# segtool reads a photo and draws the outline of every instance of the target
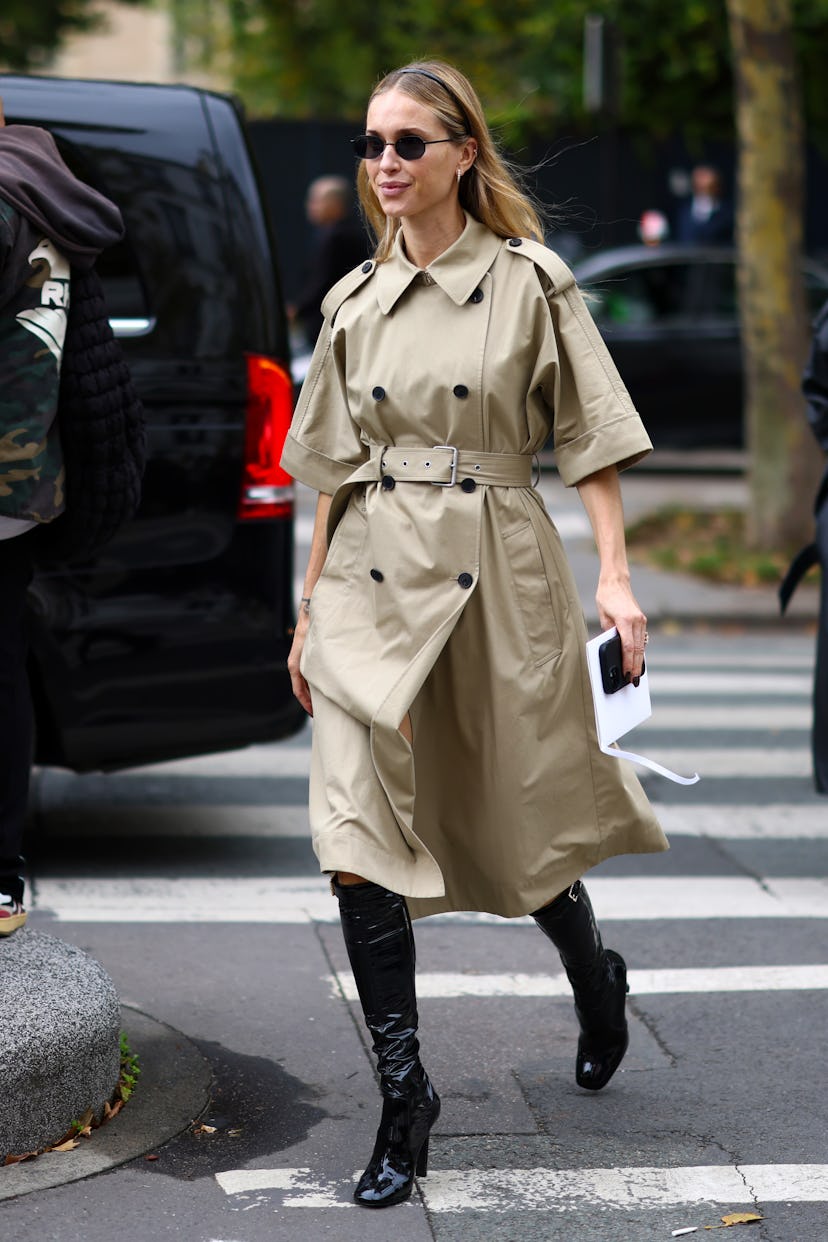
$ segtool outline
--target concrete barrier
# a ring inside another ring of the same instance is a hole
[[[114,984],[100,965],[80,949],[43,933],[23,928],[0,943],[0,1164],[8,1155],[37,1150],[60,1139],[90,1107],[98,1120],[117,1085],[120,1066],[120,1007]]]

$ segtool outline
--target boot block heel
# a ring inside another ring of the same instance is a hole
[[[425,1178],[427,1176],[429,1145],[429,1136],[427,1136],[421,1148],[417,1158],[415,1170],[416,1176]]]

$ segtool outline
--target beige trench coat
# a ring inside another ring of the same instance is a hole
[[[503,240],[469,217],[464,232],[424,273],[409,263],[399,245],[389,262],[365,264],[336,285],[323,304],[325,320],[281,461],[291,474],[321,492],[333,494],[326,562],[313,593],[302,667],[315,705],[309,805],[313,842],[322,871],[351,871],[406,896],[413,917],[448,910],[474,910],[519,917],[545,904],[597,863],[615,854],[664,850],[668,846],[631,767],[598,749],[584,647],[587,636],[582,611],[560,538],[530,480],[530,461],[553,431],[559,473],[567,486],[610,464],[630,466],[652,447],[567,268],[550,250],[526,239]],[[453,445],[462,450],[454,486],[407,481],[406,471],[450,482],[453,450],[408,455],[381,450]],[[410,710],[413,749],[398,730]]]

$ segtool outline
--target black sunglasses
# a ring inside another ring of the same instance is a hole
[[[452,138],[436,140],[425,140],[415,135],[406,135],[399,138],[394,142],[386,142],[376,135],[366,135],[356,137],[350,141],[356,156],[361,159],[377,159],[382,155],[386,146],[392,145],[400,158],[408,161],[421,159],[425,154],[427,146],[456,141]]]

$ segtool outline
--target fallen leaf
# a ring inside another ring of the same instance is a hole
[[[156,1154],[148,1154],[144,1157],[146,1161],[153,1162],[158,1160],[159,1156]]]
[[[40,1154],[36,1151],[30,1151],[25,1153],[15,1155],[11,1154],[7,1155],[4,1162],[5,1165],[11,1165],[35,1158]]]
[[[104,1103],[104,1120],[108,1121],[117,1116],[124,1106],[124,1102],[122,1099],[118,1098],[113,1105],[108,1102]]]
[[[200,1134],[204,1134],[211,1135],[217,1132],[217,1127],[204,1124],[202,1124],[194,1129],[193,1133],[197,1135]]]
[[[78,1147],[78,1141],[73,1138],[48,1148],[47,1150],[57,1152],[68,1152]]]
[[[764,1220],[762,1216],[754,1213],[731,1213],[721,1217],[722,1224],[705,1226],[705,1230],[710,1230],[726,1228],[736,1225],[754,1223]]]

